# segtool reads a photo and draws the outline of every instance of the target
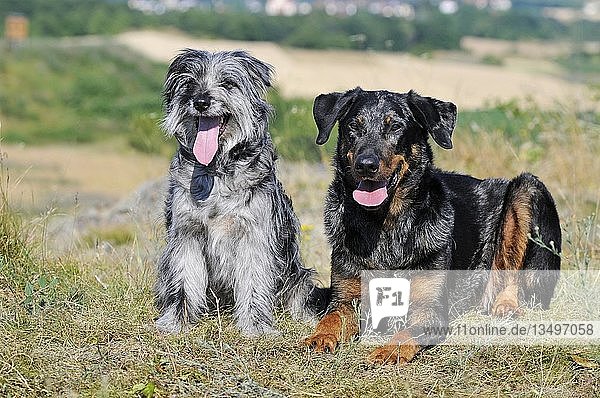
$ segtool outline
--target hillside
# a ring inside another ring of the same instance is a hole
[[[152,31],[137,31],[117,35],[117,41],[158,62],[167,62],[175,56],[179,50],[187,47],[207,50],[246,49],[256,56],[274,65],[277,74],[276,83],[284,96],[313,98],[320,93],[347,89],[360,86],[366,89],[385,89],[402,92],[414,89],[424,94],[453,101],[462,109],[482,108],[499,101],[530,98],[543,107],[555,106],[557,102],[567,104],[590,104],[588,87],[583,84],[567,82],[559,76],[531,67],[541,62],[528,63],[529,68],[520,68],[479,64],[471,62],[463,62],[442,57],[429,59],[402,53],[364,52],[333,50],[324,51],[293,49],[266,42],[244,42],[220,40],[204,40],[176,32]]]

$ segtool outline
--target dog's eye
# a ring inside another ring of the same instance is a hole
[[[392,123],[390,126],[389,130],[392,132],[396,132],[401,130],[402,129],[402,125],[399,123]]]
[[[352,138],[359,138],[363,136],[363,132],[361,128],[359,127],[357,128],[350,128],[349,131],[349,136]]]
[[[237,83],[232,80],[226,80],[221,83],[221,86],[227,90],[230,90],[238,87]]]
[[[402,128],[403,126],[399,123],[392,121],[390,123],[385,125],[384,131],[387,133],[394,133],[399,132]]]
[[[353,132],[353,134],[357,136],[362,136],[363,124],[360,120],[353,119],[348,125],[348,129]]]
[[[189,92],[193,91],[194,87],[193,83],[188,81],[184,81],[186,82],[180,83],[179,88],[180,92],[185,93],[191,93]]]

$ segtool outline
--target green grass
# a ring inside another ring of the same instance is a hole
[[[122,226],[113,226],[101,228],[95,228],[87,232],[82,238],[82,242],[89,247],[95,247],[104,242],[114,246],[130,245],[134,243],[135,239],[135,234],[131,227],[120,225]]]
[[[289,160],[306,160],[312,162],[318,162],[327,159],[332,155],[335,148],[335,139],[333,139],[323,146],[317,146],[315,142],[317,131],[312,114],[312,100],[304,99],[285,99],[276,91],[271,91],[268,96],[268,101],[275,107],[275,114],[270,124],[270,131],[276,148],[281,158]]]
[[[10,52],[2,45],[0,52],[0,114],[3,118],[2,135],[5,142],[22,142],[30,144],[94,142],[129,134],[132,125],[139,119],[160,111],[160,95],[165,67],[145,60],[125,48],[99,43],[95,45],[80,45],[43,40]],[[153,129],[153,133],[160,136],[158,126],[145,125]]]

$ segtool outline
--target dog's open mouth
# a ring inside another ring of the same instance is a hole
[[[208,117],[198,116],[197,131],[197,135],[194,143],[193,150],[194,155],[199,163],[207,165],[212,161],[218,149],[218,141],[219,135],[223,133],[226,127],[229,118],[228,116]]]
[[[389,180],[378,181],[368,180],[363,180],[358,183],[357,189],[353,191],[353,197],[356,202],[366,207],[374,208],[382,204],[388,198],[387,185]]]

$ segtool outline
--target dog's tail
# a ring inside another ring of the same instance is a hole
[[[322,287],[314,280],[315,272],[301,267],[296,275],[294,283],[290,285],[284,298],[284,306],[291,313],[294,318],[299,319],[311,320],[324,314],[331,300],[331,291],[329,287]]]
[[[331,301],[331,287],[321,287],[314,285],[309,293],[306,303],[307,309],[312,312],[319,317],[323,315],[327,309]]]

